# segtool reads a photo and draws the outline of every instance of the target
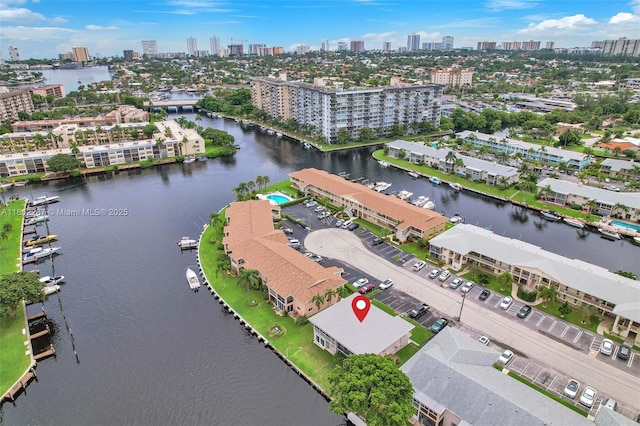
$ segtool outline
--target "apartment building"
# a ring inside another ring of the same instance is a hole
[[[619,55],[640,56],[640,39],[627,39],[626,37],[622,37],[616,40],[593,41],[591,45],[592,48],[598,48],[602,49],[602,55]]]
[[[609,173],[613,177],[620,179],[626,180],[630,179],[635,180],[640,180],[640,162],[609,158],[607,158],[600,163],[600,170],[605,173]]]
[[[210,43],[211,55],[215,56],[219,56],[220,46],[220,41],[218,36],[215,35],[210,38]]]
[[[155,40],[142,40],[142,46],[143,54],[150,55],[154,55],[158,53],[157,41]]]
[[[473,75],[473,71],[469,69],[462,70],[460,69],[432,69],[429,73],[431,82],[433,83],[451,87],[468,86],[472,86]]]
[[[539,41],[530,40],[528,41],[523,41],[522,44],[522,50],[529,51],[536,50],[540,50],[540,48],[541,42]]]
[[[364,41],[360,40],[354,40],[350,42],[350,51],[353,52],[362,52],[365,50],[364,47]]]
[[[312,126],[327,139],[328,143],[336,143],[339,130],[346,129],[353,140],[357,139],[362,128],[366,127],[384,133],[394,125],[408,126],[414,122],[428,121],[437,126],[439,125],[442,94],[443,86],[434,84],[410,86],[342,89],[339,84],[333,87],[319,86],[298,82],[289,82],[279,79],[259,77],[252,77],[251,82],[252,104],[270,114],[284,121],[291,118],[296,119],[298,123]]]
[[[407,35],[407,51],[416,51],[420,50],[420,34],[414,33]]]
[[[63,125],[71,125],[82,128],[86,127],[105,126],[122,123],[137,122],[147,122],[150,114],[146,111],[129,105],[121,105],[116,109],[102,116],[92,117],[64,118],[66,119],[44,120],[20,121],[12,122],[12,129],[16,132],[30,132],[46,130],[52,130]]]
[[[496,45],[497,45],[495,41],[483,41],[477,43],[477,50],[492,50],[496,49]]]
[[[13,61],[19,61],[21,60],[21,56],[19,48],[15,46],[9,46],[8,51],[9,49],[10,60]]]
[[[32,114],[35,110],[31,97],[30,91],[29,87],[10,91],[4,93],[0,93],[0,121],[15,121],[19,119],[18,112],[22,111],[28,114]]]
[[[64,85],[60,84],[53,84],[55,85],[50,85],[35,87],[30,87],[30,93],[39,95],[45,97],[50,95],[56,98],[61,98],[65,97]]]
[[[91,58],[87,47],[73,47],[72,50],[73,55],[76,62],[89,62]]]

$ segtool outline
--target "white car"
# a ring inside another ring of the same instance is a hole
[[[585,406],[591,408],[595,400],[597,392],[594,388],[588,386],[586,387],[585,387],[579,399],[579,402]]]
[[[603,339],[600,350],[601,353],[605,355],[611,355],[613,351],[613,341],[609,339]]]
[[[503,351],[503,352],[498,359],[498,362],[504,365],[505,365],[513,358],[514,354],[511,350],[507,349]]]
[[[343,220],[340,219],[335,222],[335,227],[339,228],[342,227],[343,223],[344,223]]]
[[[361,278],[359,279],[353,283],[353,284],[355,288],[359,288],[369,283],[368,279],[366,278]]]
[[[311,201],[311,202],[306,204],[306,207],[313,207],[317,205],[317,202],[315,201]]]
[[[413,266],[413,270],[415,271],[419,271],[423,269],[426,265],[427,263],[424,261],[417,261]]]
[[[490,342],[490,339],[486,336],[481,336],[478,340],[478,342],[486,346],[488,346]]]
[[[437,277],[441,272],[439,269],[434,269],[428,274],[429,278],[433,279]]]
[[[322,205],[318,206],[313,210],[316,212],[320,212],[324,210],[324,206],[320,206]]]
[[[445,270],[440,275],[438,279],[442,282],[446,281],[451,275],[451,273],[450,272]]]
[[[578,392],[580,387],[580,383],[576,380],[574,379],[570,379],[563,392],[564,394],[570,398],[575,398]]]
[[[343,222],[342,227],[341,225],[342,229],[347,229],[353,222],[350,220],[346,220],[348,221]]]
[[[386,280],[380,283],[379,286],[380,289],[383,290],[387,289],[393,286],[394,282],[390,279],[386,279]]]
[[[468,281],[467,283],[462,286],[461,291],[463,293],[468,293],[475,285],[475,283],[471,281]]]
[[[500,303],[499,308],[500,306],[500,309],[506,310],[510,307],[513,302],[513,299],[510,297],[504,297]]]

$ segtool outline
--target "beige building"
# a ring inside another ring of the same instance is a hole
[[[18,112],[22,111],[28,114],[32,114],[35,110],[30,93],[29,88],[13,90],[5,93],[0,93],[0,121],[15,121],[19,119]]]
[[[357,183],[350,182],[340,177],[317,169],[310,168],[294,172],[289,175],[294,187],[306,195],[311,195],[321,199],[325,197],[330,204],[340,207],[344,207],[344,211],[351,217],[357,217],[391,230],[398,241],[403,242],[425,238],[430,238],[444,231],[447,218],[431,210],[415,206],[397,198],[382,194]]]
[[[91,58],[90,57],[88,49],[85,47],[73,47],[72,50],[73,55],[76,62],[89,62]]]
[[[234,202],[225,211],[226,219],[223,242],[225,251],[230,258],[232,268],[238,272],[243,269],[253,269],[257,270],[269,296],[269,300],[278,312],[285,312],[293,316],[310,316],[330,306],[340,299],[335,293],[336,289],[344,284],[345,280],[341,277],[342,269],[337,267],[323,267],[296,250],[288,246],[288,240],[283,231],[274,228],[274,221],[280,220],[280,207],[271,205],[269,200],[253,200],[241,202]],[[319,294],[324,300],[319,309],[313,298]]]
[[[51,120],[17,121],[12,124],[12,129],[16,132],[25,132],[43,130],[52,130],[63,125],[72,125],[78,127],[86,127],[105,126],[123,123],[136,122],[140,123],[149,121],[149,114],[147,111],[128,105],[121,105],[116,109],[102,116],[92,117],[82,117]]]
[[[49,85],[37,87],[30,88],[30,92],[44,97],[51,95],[57,98],[64,98],[65,96],[64,86],[61,84],[55,84],[53,85]]]
[[[473,71],[469,69],[464,70],[458,69],[434,69],[430,70],[430,78],[432,83],[440,84],[451,87],[468,86],[472,86]]]

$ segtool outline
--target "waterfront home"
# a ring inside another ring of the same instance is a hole
[[[314,343],[321,348],[333,354],[340,353],[346,356],[353,354],[366,354],[389,355],[394,354],[406,346],[409,342],[410,335],[414,325],[397,316],[390,315],[372,304],[366,318],[361,322],[355,316],[352,307],[352,301],[358,294],[353,294],[310,318],[310,322],[314,325]]]
[[[329,203],[340,208],[344,208],[344,212],[350,217],[357,217],[392,231],[396,239],[401,242],[423,238],[430,238],[444,231],[448,219],[440,214],[430,210],[418,207],[394,197],[379,193],[360,184],[351,182],[340,177],[315,168],[308,168],[289,174],[293,187],[307,195],[313,196],[321,199],[325,197]]]
[[[496,350],[482,344],[461,331],[451,327],[447,327],[435,336],[400,368],[407,376],[413,385],[414,391],[413,403],[416,410],[412,424],[423,425],[543,425],[593,425],[593,422],[515,379],[504,374],[493,367],[499,355]]]
[[[577,306],[582,303],[594,306],[600,314],[613,318],[613,332],[638,344],[640,340],[637,329],[640,325],[640,294],[637,281],[613,273],[604,268],[576,259],[567,258],[522,241],[501,236],[482,228],[468,224],[459,224],[444,233],[430,240],[430,257],[451,269],[457,271],[464,269],[466,265],[473,263],[479,266],[481,270],[496,275],[509,271],[514,278],[514,284],[523,286],[526,291],[534,291],[541,286],[554,286],[558,291],[558,299]]]
[[[237,272],[243,269],[253,269],[258,271],[263,284],[267,290],[269,301],[278,312],[284,312],[293,316],[310,316],[338,301],[338,295],[329,296],[346,282],[341,276],[342,269],[334,266],[325,268],[287,245],[289,241],[283,231],[274,229],[274,220],[280,220],[280,207],[271,205],[269,200],[251,200],[232,203],[225,211],[226,220],[223,241],[224,249],[230,259],[232,268]],[[322,296],[324,301],[319,308],[313,298],[318,295]]]
[[[567,181],[550,178],[546,178],[537,184],[541,198],[541,200],[563,206],[568,206],[572,204],[576,204],[597,214],[604,216],[610,216],[640,223],[640,193],[634,192],[616,192],[584,185]]]
[[[592,160],[591,157],[579,152],[531,143],[509,138],[496,138],[495,136],[475,131],[465,131],[456,133],[456,137],[460,138],[467,142],[472,143],[477,149],[486,146],[491,152],[505,152],[511,156],[519,154],[525,159],[532,161],[536,161],[557,166],[564,162],[569,168],[578,169],[582,169],[590,164]]]
[[[640,180],[640,162],[636,162],[627,160],[608,158],[600,163],[600,170],[604,173],[608,173],[613,178],[624,180]]]
[[[459,176],[463,176],[472,181],[478,181],[490,185],[500,185],[509,186],[519,181],[519,171],[515,168],[463,155],[449,149],[437,149],[420,142],[410,142],[402,140],[397,140],[386,144],[389,156],[393,158],[406,159],[413,164],[423,164],[437,169],[446,173],[453,173]],[[448,158],[452,151],[456,158],[462,160],[462,164],[457,165]]]

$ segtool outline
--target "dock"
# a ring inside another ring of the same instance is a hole
[[[36,226],[31,228],[26,228],[23,230],[23,234],[26,235],[33,234],[37,232]]]
[[[28,317],[27,318],[28,321],[33,321],[40,318],[45,317],[46,317],[46,313],[43,308],[43,310],[41,312],[34,314]]]
[[[48,349],[36,355],[34,355],[34,360],[37,361],[47,358],[51,356],[55,356],[56,352],[53,346],[54,345],[50,345]]]
[[[29,382],[35,379],[37,382],[38,380],[34,367],[30,367],[28,371],[23,375],[21,379],[12,386],[3,396],[3,398],[12,402],[15,407],[15,399],[18,394],[23,390],[26,395],[26,388]]]
[[[39,332],[32,334],[31,333],[29,337],[32,341],[33,340],[46,335],[49,334],[50,334],[50,329],[48,325],[45,326],[47,327],[43,330]]]

